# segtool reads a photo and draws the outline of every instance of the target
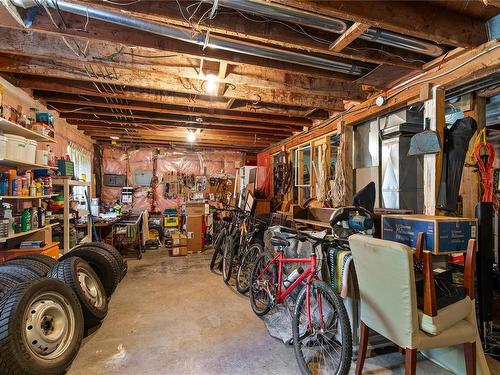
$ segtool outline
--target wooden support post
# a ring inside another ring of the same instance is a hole
[[[462,208],[463,217],[475,217],[475,206],[481,199],[480,177],[474,166],[468,164],[467,158],[466,160],[466,165],[464,167],[461,181],[460,192],[462,199],[463,210]],[[475,95],[472,100],[472,104],[469,111],[464,111],[464,116],[469,116],[475,119],[478,125],[478,129],[472,138],[469,143],[468,153],[471,154],[473,150],[474,143],[479,130],[485,126],[486,98]]]
[[[439,185],[441,177],[442,161],[442,151],[441,153],[424,155],[424,214],[433,216],[439,214],[436,209],[437,196],[439,189]],[[444,90],[438,87],[432,87],[432,99],[425,102],[424,113],[424,117],[430,118],[430,130],[436,131],[440,137],[441,149],[443,149],[443,145],[445,121],[445,109]]]

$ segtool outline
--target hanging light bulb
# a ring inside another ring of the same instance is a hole
[[[205,89],[207,93],[211,94],[215,93],[216,90],[218,85],[217,82],[217,77],[213,74],[207,74],[205,78],[206,80]]]
[[[196,141],[196,135],[194,131],[190,130],[188,130],[187,137],[188,142],[193,143]]]

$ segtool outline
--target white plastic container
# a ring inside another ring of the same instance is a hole
[[[4,134],[7,141],[6,154],[6,159],[14,160],[23,162],[25,161],[26,151],[25,153],[27,141],[25,137],[20,136],[11,134]]]
[[[35,163],[36,157],[36,150],[38,143],[37,141],[28,139],[27,142],[25,150],[25,160],[29,163]]]
[[[0,160],[6,158],[6,155],[7,141],[4,135],[2,134],[0,134]]]
[[[35,159],[36,164],[47,165],[48,165],[48,158],[49,154],[48,150],[37,150],[36,153],[36,161]]]

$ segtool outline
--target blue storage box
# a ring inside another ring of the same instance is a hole
[[[415,249],[418,233],[422,231],[425,235],[425,245],[424,249],[436,254],[446,254],[456,252],[462,252],[466,251],[469,239],[476,238],[477,228],[477,220],[472,218],[447,217],[441,216],[411,215],[382,215],[382,239],[402,243]]]

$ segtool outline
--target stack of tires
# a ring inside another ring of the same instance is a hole
[[[49,257],[38,254],[20,256],[0,265],[0,374],[63,374],[77,355],[84,333],[89,329],[98,325],[107,315],[108,301],[127,271],[127,264],[115,247],[102,243],[87,243],[76,248],[56,261]]]

